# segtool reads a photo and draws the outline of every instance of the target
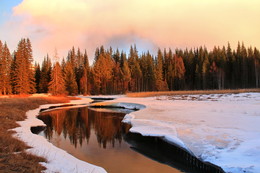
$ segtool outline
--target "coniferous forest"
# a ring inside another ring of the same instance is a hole
[[[122,94],[128,92],[159,91],[178,90],[198,90],[221,89],[260,88],[260,53],[257,48],[247,47],[242,43],[239,43],[235,49],[231,48],[230,44],[222,47],[215,47],[209,51],[206,47],[202,47],[191,49],[177,49],[173,50],[169,49],[158,50],[157,55],[153,55],[148,51],[141,54],[135,46],[131,46],[129,52],[114,50],[112,48],[106,49],[102,46],[96,49],[94,57],[93,65],[90,66],[87,52],[73,47],[68,52],[68,56],[59,61],[57,53],[53,57],[45,56],[41,66],[38,62],[34,64],[31,41],[27,38],[19,41],[16,51],[11,54],[7,44],[0,41],[0,95],[15,94],[50,93],[54,95],[61,95],[66,94],[70,95],[85,94]]]

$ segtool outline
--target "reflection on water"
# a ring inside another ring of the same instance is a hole
[[[91,130],[94,130],[97,141],[100,147],[105,148],[109,145],[115,148],[115,144],[121,144],[122,136],[128,132],[130,125],[121,122],[123,118],[124,114],[120,113],[112,112],[102,112],[89,110],[88,108],[82,108],[78,109],[71,109],[55,110],[50,112],[42,113],[37,117],[47,124],[46,130],[43,132],[47,139],[52,140],[54,133],[56,137],[63,135],[64,138],[69,140],[74,146],[76,149],[79,144],[81,147],[84,140],[88,143],[91,135]]]
[[[105,168],[108,172],[115,173],[134,173],[149,172],[153,173],[160,172],[168,173],[180,172],[180,171],[168,166],[148,158],[131,149],[129,144],[125,142],[124,138],[128,132],[130,125],[122,123],[121,122],[125,114],[113,112],[106,112],[94,111],[86,107],[82,108],[64,109],[41,113],[38,118],[44,121],[47,125],[46,129],[39,134],[46,137],[53,144],[80,159]]]

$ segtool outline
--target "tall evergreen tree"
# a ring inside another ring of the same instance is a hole
[[[156,65],[155,70],[156,84],[155,82],[156,86],[156,90],[158,91],[162,91],[166,89],[165,88],[163,80],[163,56],[161,50],[159,49],[157,53]]]
[[[104,50],[102,50],[97,60],[94,64],[93,69],[93,76],[94,82],[93,84],[95,88],[94,91],[95,94],[103,94],[111,92],[111,88],[112,72],[113,68],[115,64],[109,52],[104,52]]]
[[[184,84],[185,67],[184,64],[182,57],[178,57],[176,54],[173,59],[174,63],[173,61],[174,67],[174,89],[181,90],[179,89],[183,88]]]
[[[40,77],[39,90],[41,93],[47,93],[48,91],[48,85],[51,79],[51,61],[48,54],[47,57],[45,57],[42,63],[41,73]]]
[[[80,93],[84,95],[87,95],[88,93],[88,84],[87,86],[88,80],[88,73],[86,67],[83,68],[83,73],[80,79]]]
[[[35,70],[35,82],[36,86],[35,84],[36,88],[36,92],[39,93],[40,93],[40,87],[39,87],[41,75],[41,69],[39,63],[36,63],[36,61],[34,66]]]
[[[66,63],[64,71],[64,76],[66,89],[69,95],[77,95],[78,93],[78,88],[76,80],[76,76],[74,71],[73,66],[70,61]]]
[[[56,49],[55,48],[54,54],[54,58],[53,58],[55,62],[51,71],[51,77],[50,81],[48,85],[48,93],[51,93],[53,95],[66,95],[67,93],[65,85],[65,82],[62,68],[59,62],[59,59],[58,54]],[[63,58],[63,63],[65,63],[64,59]]]
[[[62,72],[61,66],[60,66],[59,62],[56,62],[51,72],[51,81],[49,83],[48,92],[52,94],[53,95],[66,95],[67,93],[65,87],[65,83],[64,78]]]
[[[7,95],[5,94],[10,94],[12,93],[11,88],[11,81],[10,77],[11,65],[11,57],[10,52],[8,48],[6,42],[3,46],[0,40],[0,95],[2,94]]]
[[[14,74],[13,79],[14,93],[17,94],[26,94],[33,93],[36,91],[35,87],[34,68],[32,64],[33,60],[32,53],[31,43],[29,39],[21,39],[21,41],[19,42],[17,50],[15,55],[13,73]]]
[[[136,92],[140,91],[141,89],[142,72],[140,66],[140,64],[138,58],[139,58],[137,48],[136,50],[136,46],[132,47],[131,45],[129,55],[128,62],[131,73],[130,90]]]
[[[259,50],[255,48],[254,51],[254,64],[255,80],[255,87],[258,88],[260,87],[260,52]]]
[[[131,72],[129,68],[128,63],[125,59],[123,62],[122,72],[123,74],[123,93],[124,93],[128,92],[129,88],[129,83],[131,80]]]

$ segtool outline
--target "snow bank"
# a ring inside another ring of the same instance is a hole
[[[91,104],[90,107],[102,107],[106,108],[104,107],[119,108],[134,110],[138,110],[146,108],[145,107],[144,105],[140,104],[133,103],[129,103],[123,102],[125,103],[115,102],[111,102],[108,101],[104,102],[100,102]]]
[[[215,164],[222,167],[227,172],[234,172],[238,173],[247,172],[260,172],[260,130],[259,126],[260,122],[260,93],[244,93],[242,94],[225,94],[201,95],[179,96],[166,96],[143,98],[129,98],[121,96],[114,100],[104,102],[96,104],[132,109],[140,111],[133,112],[125,116],[123,121],[132,124],[131,132],[136,132],[148,136],[157,136],[161,137],[167,141],[172,142],[189,151],[197,157]],[[103,168],[98,167],[79,160],[70,155],[64,151],[54,146],[41,136],[35,135],[31,133],[30,128],[32,126],[45,125],[35,117],[41,108],[45,108],[49,106],[48,104],[37,109],[27,112],[28,119],[18,123],[22,126],[15,129],[18,137],[33,147],[28,151],[34,154],[44,156],[50,162],[41,164],[47,167],[47,172],[106,172]],[[77,103],[79,104],[88,103],[92,100],[81,95],[82,100],[78,100],[72,101],[73,104]]]
[[[36,109],[28,111],[26,114],[27,115],[27,119],[23,121],[17,122],[22,126],[14,129],[17,133],[14,135],[32,147],[31,149],[28,149],[28,152],[46,158],[48,162],[46,163],[40,163],[48,169],[44,172],[51,172],[74,173],[102,173],[107,172],[103,168],[96,166],[80,160],[67,153],[67,152],[58,148],[52,144],[47,141],[43,136],[32,134],[30,128],[33,126],[45,126],[45,124],[40,120],[36,118],[40,110],[40,109],[47,108],[54,105],[54,104],[50,105],[43,105]],[[74,100],[69,104],[83,104],[90,103],[91,99],[86,98],[81,100]],[[56,107],[62,104],[55,104]]]
[[[228,94],[177,96],[167,96],[144,98],[120,98],[108,102],[111,104],[120,102],[120,106],[129,103],[144,104],[147,108],[126,115],[123,121],[131,123],[132,127],[129,131],[141,133],[146,136],[159,136],[180,146],[190,151],[197,157],[215,164],[222,167],[227,172],[260,172],[260,130],[259,126],[260,122],[260,93],[245,93],[241,94]]]

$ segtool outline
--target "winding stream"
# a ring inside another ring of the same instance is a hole
[[[130,125],[121,122],[125,114],[123,113],[112,111],[107,112],[107,109],[104,113],[103,109],[89,109],[87,106],[82,108],[64,108],[41,113],[38,117],[40,119],[47,125],[46,129],[40,132],[39,134],[47,138],[49,142],[62,149],[81,160],[103,167],[108,173],[144,173],[142,172],[156,173],[160,172],[167,173],[178,173],[183,171],[161,163],[160,162],[166,163],[164,156],[155,156],[158,151],[146,151],[140,150],[136,147],[138,143],[129,133]]]

